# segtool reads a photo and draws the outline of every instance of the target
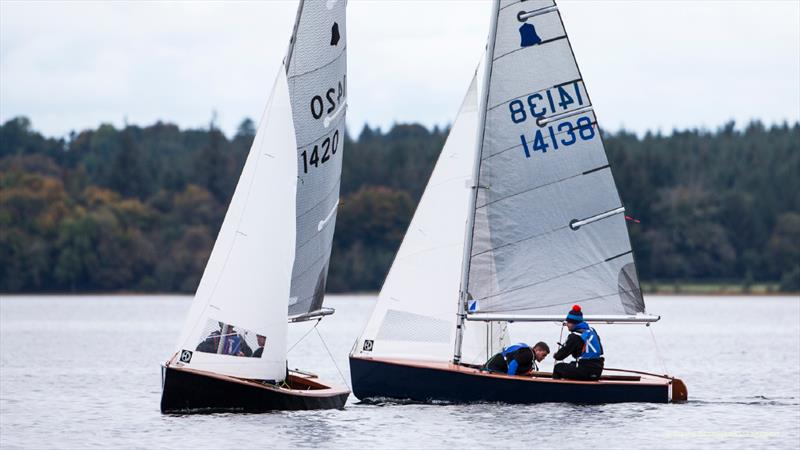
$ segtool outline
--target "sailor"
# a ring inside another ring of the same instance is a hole
[[[524,343],[519,343],[506,348],[501,352],[496,354],[488,360],[482,369],[492,372],[496,372],[505,373],[509,375],[524,375],[533,370],[538,370],[536,363],[541,361],[549,354],[550,350],[545,342],[539,342],[532,347]]]
[[[577,360],[569,363],[562,362],[554,365],[553,378],[560,378],[580,380],[598,380],[601,376],[604,364],[603,350],[600,338],[595,329],[590,327],[583,319],[583,315],[579,305],[574,305],[566,317],[566,325],[571,333],[565,343],[561,347],[554,355],[555,360],[562,361],[568,356],[573,356]]]
[[[266,337],[262,335],[258,334],[257,335],[257,342],[259,347],[252,353],[252,357],[256,358],[260,358],[262,355],[266,342]]]

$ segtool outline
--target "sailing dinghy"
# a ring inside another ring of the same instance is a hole
[[[527,376],[512,376],[479,370],[487,359],[510,344],[504,325],[508,322],[562,322],[570,305],[582,304],[588,323],[650,323],[659,317],[646,314],[622,206],[604,149],[593,109],[555,2],[540,0],[494,2],[487,48],[380,293],[373,313],[350,355],[352,385],[355,397],[456,401],[499,401],[517,403],[558,402],[600,403],[623,402],[665,402],[686,400],[685,384],[670,376],[606,368],[599,381],[554,380],[551,373],[534,372]]]
[[[315,319],[334,313],[332,309],[322,307],[339,196],[345,127],[346,91],[346,1],[300,1],[288,53],[274,83],[265,111],[173,355],[162,368],[162,412],[193,410],[231,410],[254,411],[342,408],[350,392],[344,387],[331,385],[308,373],[287,370],[287,324]]]

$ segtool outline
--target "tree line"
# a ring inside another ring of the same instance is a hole
[[[0,292],[98,292],[102,291],[189,292],[195,291],[255,133],[254,122],[246,118],[230,138],[213,125],[202,129],[183,129],[162,121],[146,127],[128,125],[121,129],[108,124],[60,138],[46,137],[34,130],[29,120],[19,116],[0,125]],[[641,279],[648,281],[733,281],[741,283],[779,283],[782,290],[800,291],[800,123],[765,126],[757,121],[740,128],[731,122],[715,130],[675,130],[670,134],[648,133],[641,137],[626,131],[603,134],[609,158],[627,213],[641,221],[629,226]],[[355,140],[346,134],[341,198],[327,289],[332,292],[379,290],[449,130],[402,123],[385,132],[365,125]]]

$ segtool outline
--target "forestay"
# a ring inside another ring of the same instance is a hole
[[[316,311],[322,307],[338,205],[345,129],[345,120],[347,100],[346,71],[346,0],[301,1],[293,44],[287,57],[289,87],[297,144],[297,164],[296,223],[297,233],[289,303],[289,315],[294,316]]]
[[[464,226],[469,212],[470,182],[472,172],[478,117],[479,79],[483,72],[482,64],[471,84],[383,286],[374,310],[364,331],[355,344],[353,356],[382,357],[438,361],[447,361],[451,359],[456,330],[455,322],[458,304],[461,263],[464,245]],[[469,323],[465,329],[463,362],[481,364],[503,346],[504,324]]]
[[[625,220],[624,210],[613,179],[588,93],[577,65],[558,10],[553,1],[501,1],[498,7],[496,33],[490,37],[491,67],[488,73],[488,96],[485,125],[481,147],[478,183],[468,266],[468,308],[473,318],[488,314],[522,317],[564,314],[566,304],[580,303],[589,315],[634,315],[645,311]]]

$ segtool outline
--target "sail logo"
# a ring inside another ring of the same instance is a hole
[[[193,354],[191,351],[187,350],[182,350],[179,360],[184,363],[190,363]]]
[[[533,25],[528,23],[524,23],[519,29],[521,40],[520,47],[529,47],[541,43],[542,39],[538,35]]]
[[[374,340],[365,340],[363,346],[363,351],[372,351],[373,349],[374,344]]]
[[[337,22],[334,22],[333,27],[332,25],[331,36],[330,45],[333,46],[337,46],[341,36],[340,35],[339,27]]]

